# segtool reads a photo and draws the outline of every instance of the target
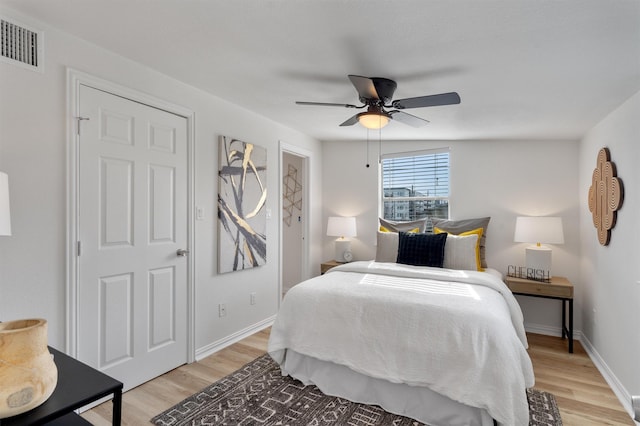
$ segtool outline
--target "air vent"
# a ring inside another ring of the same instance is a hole
[[[11,21],[4,18],[0,18],[1,26],[1,43],[0,48],[2,61],[17,65],[34,70],[42,71],[42,55],[43,33],[29,28],[23,25]]]

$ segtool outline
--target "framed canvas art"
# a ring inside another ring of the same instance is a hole
[[[266,264],[266,199],[267,195],[266,178],[266,168],[267,164],[266,149],[257,145],[221,135],[219,145],[218,238],[218,273],[224,273],[257,267]]]

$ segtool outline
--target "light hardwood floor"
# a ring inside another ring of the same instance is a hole
[[[559,338],[533,334],[529,334],[530,354],[533,362],[536,379],[535,388],[549,392],[555,395],[564,425],[570,426],[635,425],[588,356],[579,342],[575,342],[574,354],[567,353],[567,343]],[[149,419],[208,385],[229,374],[252,360],[265,353],[269,334],[269,328],[253,335],[198,362],[183,366],[125,393],[123,397],[122,424],[133,426],[149,424]],[[81,415],[96,426],[110,425],[112,403],[107,402]]]

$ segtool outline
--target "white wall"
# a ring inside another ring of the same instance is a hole
[[[47,27],[43,24],[4,9],[3,15],[15,18],[28,25],[45,30],[45,73],[38,73],[0,62],[0,170],[7,172],[10,180],[13,237],[0,237],[0,320],[42,316],[49,321],[49,343],[61,349],[65,344],[65,291],[66,181],[67,177],[66,150],[66,70],[70,67],[185,107],[195,112],[196,188],[196,204],[205,208],[205,220],[195,222],[196,348],[205,352],[226,342],[246,329],[275,315],[278,307],[279,241],[280,220],[279,199],[279,139],[313,153],[310,166],[313,171],[311,186],[312,208],[319,209],[321,145],[315,140],[220,99],[69,35]],[[216,210],[218,147],[218,135],[227,135],[264,146],[268,153],[268,206],[274,215],[267,225],[267,265],[253,270],[217,275]],[[311,224],[311,243],[321,241],[320,213]],[[223,301],[227,306],[227,316],[219,319],[217,305]],[[321,262],[319,250],[311,250],[312,264]],[[257,293],[257,305],[248,304],[251,291]]]
[[[580,248],[578,222],[579,213],[578,174],[578,141],[382,141],[382,153],[403,152],[434,148],[450,147],[451,183],[450,214],[452,219],[491,216],[487,234],[487,257],[489,265],[505,274],[508,265],[524,265],[524,250],[527,244],[513,243],[513,236],[516,217],[520,215],[555,215],[563,217],[565,244],[553,246],[553,274],[567,277],[576,285],[576,307],[580,304],[581,287],[579,282],[578,261]],[[370,167],[366,168],[366,142],[323,142],[323,226],[325,231],[327,217],[334,215],[357,216],[358,237],[352,238],[352,250],[356,260],[374,259],[378,212],[378,143],[372,143],[370,149]],[[526,297],[518,297],[523,309],[527,330],[560,335],[561,304],[557,301]],[[333,258],[333,240],[324,236],[324,260]],[[575,328],[580,331],[581,318],[580,309],[576,309]]]
[[[640,297],[640,199],[640,139],[640,91],[591,130],[581,142],[579,161],[579,188],[580,236],[582,256],[580,266],[580,280],[583,292],[582,308],[584,321],[582,327],[584,335],[600,360],[614,377],[614,390],[622,391],[623,401],[629,403],[629,395],[640,395]],[[609,245],[601,246],[598,241],[587,202],[587,195],[596,161],[597,152],[604,147],[608,147],[618,175],[624,185],[624,200],[617,216],[617,222],[612,231]]]

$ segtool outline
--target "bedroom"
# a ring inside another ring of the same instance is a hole
[[[333,215],[357,215],[359,234],[352,243],[356,260],[373,258],[377,214],[375,169],[365,169],[366,132],[357,126],[336,141],[295,130],[252,108],[251,98],[246,105],[226,102],[222,93],[208,93],[194,85],[174,78],[99,46],[99,40],[91,42],[54,28],[64,22],[48,22],[46,16],[38,19],[38,2],[1,2],[3,13],[45,31],[45,70],[41,74],[1,63],[0,170],[8,173],[11,183],[13,237],[0,237],[0,315],[3,319],[35,316],[49,319],[50,343],[59,347],[66,345],[67,265],[67,66],[194,110],[196,115],[195,204],[204,207],[204,220],[194,222],[196,236],[193,242],[195,257],[194,356],[199,357],[219,349],[268,323],[276,313],[280,258],[277,246],[269,249],[266,266],[241,273],[218,275],[215,270],[217,225],[215,219],[217,136],[231,135],[266,146],[269,154],[268,183],[271,194],[279,192],[278,141],[283,141],[310,153],[311,207],[309,269],[312,276],[319,273],[319,264],[333,256],[333,240],[325,236],[326,218]],[[488,138],[478,134],[413,136],[409,142],[388,128],[382,130],[382,149],[400,152],[431,147],[451,146],[453,168],[473,171],[473,179],[455,173],[453,185],[459,188],[452,196],[452,217],[492,216],[487,253],[495,268],[504,272],[507,265],[522,262],[523,245],[512,242],[515,217],[520,214],[561,214],[565,224],[565,244],[554,247],[554,271],[576,282],[576,331],[609,376],[623,401],[640,393],[640,375],[636,368],[640,345],[635,326],[640,295],[639,277],[636,186],[640,181],[635,168],[639,153],[635,140],[640,132],[634,118],[640,111],[640,87],[637,34],[620,34],[615,29],[631,30],[624,25],[638,17],[638,2],[620,2],[623,13],[608,5],[599,10],[592,1],[585,12],[604,17],[609,13],[623,22],[609,22],[598,46],[626,40],[626,52],[609,72],[623,75],[604,86],[617,94],[617,98],[562,100],[571,104],[585,102],[592,123],[576,135],[526,137],[519,135]],[[608,146],[628,191],[609,247],[598,245],[586,206],[586,194],[598,149]],[[521,299],[528,328],[557,335],[559,313],[555,303]],[[290,113],[302,121],[314,115],[322,125],[313,126],[338,132],[340,120],[349,116],[348,111],[297,110]],[[343,70],[330,74],[330,87],[339,94],[353,95],[346,73],[369,73],[346,58]],[[294,91],[289,94],[292,100],[315,100],[307,90],[316,83],[300,74]],[[455,109],[431,109],[423,113],[435,126],[454,119]],[[438,77],[438,91],[459,90],[464,101],[471,101],[456,84],[455,74],[451,81]],[[559,90],[584,69],[568,69],[554,88]],[[267,235],[271,241],[278,241],[279,220],[267,221]],[[437,93],[419,79],[415,94]],[[377,137],[372,132],[371,163],[377,155]],[[293,78],[299,64],[291,59],[286,65]],[[277,213],[278,197],[269,197],[268,208]],[[218,317],[219,303],[227,304],[227,317]],[[248,304],[250,293],[256,293],[257,304]],[[427,70],[439,70],[439,63],[428,65]],[[580,2],[566,8],[582,10]],[[498,106],[484,103],[487,111]],[[606,80],[608,63],[601,72]],[[398,78],[400,87],[410,85]],[[34,301],[31,294],[42,295]],[[564,53],[554,50],[558,58]]]

